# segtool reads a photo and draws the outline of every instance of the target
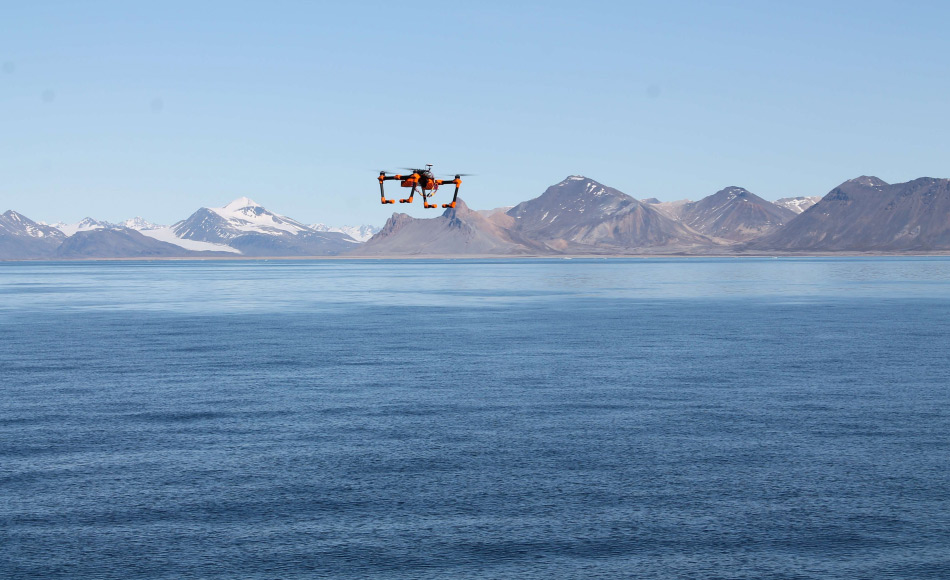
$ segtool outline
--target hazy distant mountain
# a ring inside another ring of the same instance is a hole
[[[126,220],[119,225],[133,230],[140,231],[158,229],[166,226],[163,226],[154,224],[140,217],[135,217]]]
[[[69,237],[80,231],[86,231],[116,227],[116,225],[109,222],[97,220],[87,217],[78,222],[68,224],[63,222],[58,222],[50,225],[61,231],[65,236]]]
[[[12,210],[0,214],[0,259],[35,259],[49,257],[62,242],[65,238],[64,234],[54,227],[37,223]]]
[[[468,208],[462,199],[458,199],[456,208],[447,210],[435,218],[424,219],[414,218],[406,214],[394,213],[381,230],[368,241],[353,251],[352,255],[513,255],[537,253],[540,248],[520,242],[505,226],[513,221],[502,213],[496,220],[487,218]]]
[[[684,199],[668,202],[662,202],[656,198],[641,199],[641,203],[647,204],[652,208],[658,211],[664,215],[676,221],[681,221],[683,208],[692,201]]]
[[[740,187],[731,186],[698,201],[686,204],[682,209],[681,216],[682,221],[691,228],[707,236],[733,241],[745,241],[762,235],[777,229],[796,216],[795,212],[783,207],[778,206]]]
[[[79,231],[65,239],[53,253],[53,257],[66,259],[89,258],[138,258],[227,256],[228,254],[219,254],[204,252],[193,252],[176,245],[156,240],[130,228],[118,227],[116,228],[101,228]]]
[[[241,197],[220,208],[201,208],[185,220],[174,224],[171,228],[175,235],[181,239],[227,245],[240,250],[242,254],[250,256],[301,256],[334,255],[351,249],[357,242],[345,234],[337,232],[319,232],[291,218],[270,212],[249,198]]]
[[[754,249],[802,250],[812,251],[921,251],[950,250],[950,179],[920,178],[909,182],[891,185],[875,177],[863,176],[843,183],[824,196],[821,200],[778,231],[752,242],[748,247]]]
[[[810,207],[818,202],[821,198],[820,196],[812,196],[806,197],[801,196],[797,197],[792,197],[777,199],[774,204],[786,208],[798,214],[802,213]]]
[[[75,223],[57,222],[49,225],[58,229],[68,237],[78,232],[119,227],[123,227],[139,231],[160,228],[165,226],[155,225],[140,217],[131,218],[120,223],[112,223],[87,217],[80,221]]]
[[[488,218],[492,218],[500,214],[504,214],[508,212],[514,206],[504,206],[486,210],[474,210],[478,213],[484,217]]]
[[[309,227],[315,231],[320,232],[334,232],[343,233],[360,242],[364,242],[368,240],[381,229],[378,227],[369,225],[332,227],[321,223],[316,224],[311,224]]]
[[[548,188],[541,196],[517,205],[506,213],[514,219],[513,231],[522,238],[539,242],[556,251],[571,253],[597,253],[638,251],[660,249],[671,251],[713,245],[711,240],[628,195],[583,176],[570,176],[561,182]]]

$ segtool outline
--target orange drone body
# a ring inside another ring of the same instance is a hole
[[[378,179],[380,187],[381,199],[381,204],[390,204],[395,203],[395,199],[386,199],[384,189],[384,182],[388,180],[398,180],[402,188],[411,188],[409,197],[398,201],[401,203],[412,203],[417,189],[422,197],[424,208],[439,208],[438,204],[430,204],[429,200],[438,190],[440,185],[447,184],[455,184],[455,190],[452,202],[442,204],[442,208],[455,208],[462,174],[456,174],[454,179],[436,179],[431,170],[432,165],[428,164],[425,169],[411,169],[412,173],[408,175],[395,174],[388,176],[386,171],[380,171]]]

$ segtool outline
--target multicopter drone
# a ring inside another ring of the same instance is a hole
[[[423,199],[424,208],[439,208],[438,204],[430,204],[428,199],[434,195],[440,185],[454,183],[455,191],[451,203],[442,204],[441,208],[455,208],[460,185],[462,181],[461,177],[466,174],[456,174],[454,179],[436,179],[431,170],[432,164],[427,164],[425,169],[406,168],[413,173],[409,175],[387,175],[387,171],[380,171],[378,179],[380,187],[382,204],[393,204],[395,200],[386,198],[384,191],[384,181],[391,180],[401,180],[401,187],[411,188],[409,197],[398,201],[402,203],[412,203],[417,187]]]

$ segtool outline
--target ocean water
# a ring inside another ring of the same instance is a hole
[[[680,259],[0,263],[0,578],[749,578],[949,578],[950,569],[950,262],[948,258],[832,258],[824,259]]]

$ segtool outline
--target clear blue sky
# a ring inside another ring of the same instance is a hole
[[[382,224],[395,207],[378,205],[377,171],[433,162],[437,171],[476,173],[463,185],[463,197],[477,209],[526,201],[569,174],[583,174],[639,198],[697,199],[730,185],[740,185],[768,199],[799,195],[821,195],[848,178],[871,173],[889,182],[950,175],[950,2],[540,2],[416,3],[230,2],[11,2],[4,8],[0,28],[0,211],[13,208],[36,220],[121,219],[137,215],[165,224],[182,219],[200,206],[218,206],[245,194],[277,212],[310,222]],[[429,216],[416,204],[394,209]]]

